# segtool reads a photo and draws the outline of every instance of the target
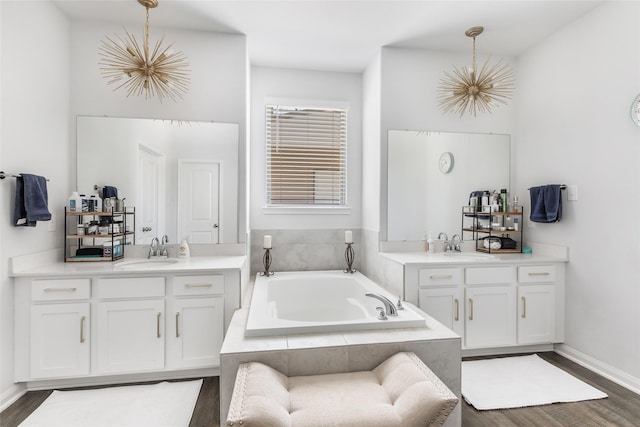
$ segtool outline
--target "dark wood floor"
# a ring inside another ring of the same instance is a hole
[[[478,411],[463,401],[462,409],[463,427],[537,427],[599,427],[604,426],[627,427],[640,427],[640,396],[608,380],[553,352],[546,352],[537,354],[549,362],[567,371],[578,378],[608,394],[609,398],[583,402],[554,404],[529,408],[522,408],[507,410]],[[190,427],[210,427],[219,426],[219,382],[217,377],[204,378],[204,380],[190,425]],[[48,397],[51,391],[34,391],[29,392],[0,414],[0,427],[16,427]]]

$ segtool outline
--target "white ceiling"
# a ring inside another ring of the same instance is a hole
[[[153,40],[153,26],[163,27],[169,41],[171,28],[246,34],[251,64],[258,65],[321,70],[360,72],[374,59],[381,46],[413,47],[434,50],[471,53],[471,41],[463,33],[468,27],[480,25],[485,27],[485,31],[477,40],[477,53],[516,56],[600,4],[604,0],[503,0],[499,1],[417,0],[413,1],[395,0],[159,0],[159,6],[149,12]],[[135,0],[52,0],[64,13],[73,19],[99,21],[126,25],[130,31],[136,24],[143,28],[145,12],[143,7]]]

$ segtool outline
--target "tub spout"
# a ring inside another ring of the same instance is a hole
[[[370,297],[377,299],[382,302],[385,308],[387,315],[392,316],[397,316],[398,314],[397,309],[393,302],[384,296],[379,294],[371,293],[366,293],[365,296]]]

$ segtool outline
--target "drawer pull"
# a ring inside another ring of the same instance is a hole
[[[207,288],[212,287],[212,284],[210,283],[203,283],[199,284],[186,284],[185,287],[188,288]]]
[[[449,279],[453,278],[453,275],[451,274],[442,274],[440,275],[430,275],[430,278],[435,280],[442,279]]]
[[[469,309],[470,307],[469,316],[469,320],[472,321],[473,319],[473,301],[470,297],[469,300]]]
[[[180,313],[178,312],[176,312],[175,321],[175,328],[176,338],[178,338],[180,337],[179,330],[179,317]]]
[[[80,343],[84,343],[85,341],[84,332],[84,328],[86,316],[82,316],[80,320]]]
[[[160,324],[161,312],[158,312],[157,315],[157,338],[159,338],[161,337],[160,332]]]
[[[522,313],[521,317],[524,318],[526,318],[526,299],[525,297],[521,297],[522,303]]]
[[[74,292],[78,289],[74,287],[69,287],[67,288],[46,288],[45,287],[44,292]]]
[[[455,307],[455,321],[459,321],[459,301],[456,297],[456,299],[454,299]]]
[[[528,275],[531,276],[548,276],[551,274],[548,272],[529,272]]]

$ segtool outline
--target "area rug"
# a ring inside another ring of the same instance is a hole
[[[188,427],[202,384],[201,380],[179,382],[166,382],[150,385],[125,386],[73,391],[55,391],[22,423],[20,427],[133,427],[149,426],[160,427]]]
[[[547,362],[536,355],[509,357],[462,362],[462,385],[461,389],[463,398],[474,407],[479,410],[505,409],[540,405],[563,402],[570,402],[606,398],[606,394],[576,378],[565,371]]]

